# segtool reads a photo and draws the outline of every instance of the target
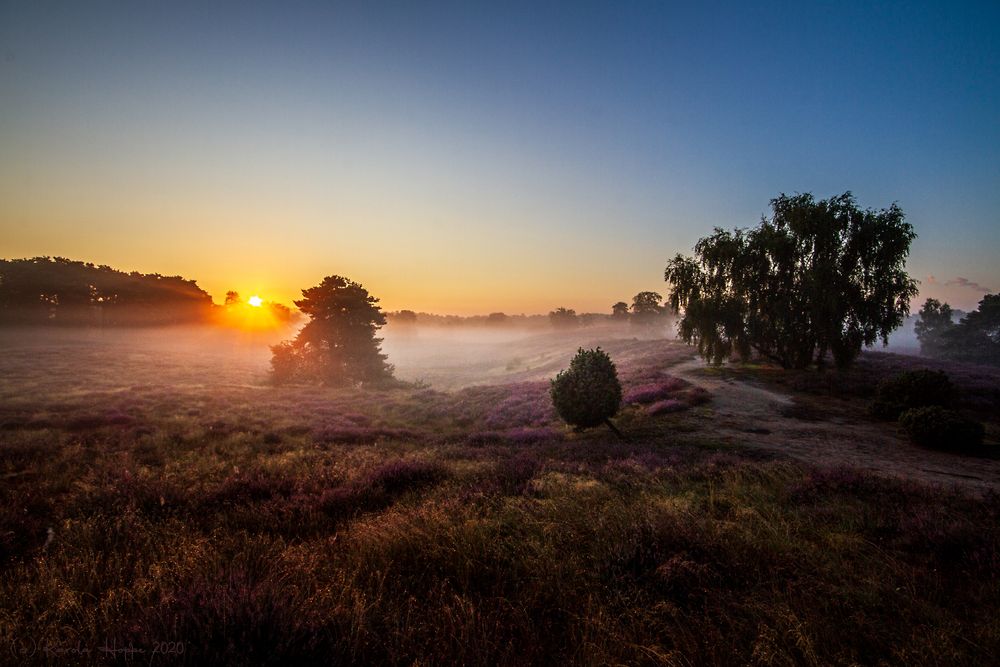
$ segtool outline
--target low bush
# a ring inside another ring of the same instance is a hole
[[[897,420],[903,412],[911,409],[932,406],[949,407],[954,397],[954,386],[945,372],[926,369],[904,372],[881,382],[878,386],[875,400],[871,406],[871,413],[878,418],[889,420]]]
[[[686,388],[690,384],[679,378],[673,377],[646,383],[632,388],[626,393],[623,400],[627,404],[648,404],[672,398],[677,392]]]
[[[958,451],[976,448],[982,444],[985,429],[981,423],[966,417],[955,411],[938,406],[927,406],[907,410],[899,418],[901,426],[916,444],[939,449]]]
[[[592,427],[605,423],[610,423],[609,419],[617,414],[622,401],[622,390],[615,366],[608,355],[600,349],[586,350],[580,348],[567,369],[559,373],[551,384],[551,395],[554,407],[561,418],[569,424],[579,429]]]

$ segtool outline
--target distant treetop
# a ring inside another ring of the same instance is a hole
[[[579,320],[575,309],[568,309],[564,307],[559,307],[549,313],[548,317],[552,325],[557,328],[569,328],[579,326]]]
[[[665,314],[667,309],[662,305],[663,298],[659,293],[651,291],[644,291],[636,294],[633,298],[631,307],[632,315],[632,323],[637,325],[650,326],[658,323],[664,321],[663,315]]]

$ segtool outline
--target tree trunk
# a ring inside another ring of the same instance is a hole
[[[623,441],[627,442],[628,440],[614,424],[609,419],[605,419],[604,422],[612,431],[617,437]]]

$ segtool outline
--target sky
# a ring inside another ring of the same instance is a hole
[[[58,256],[195,279],[220,302],[229,288],[288,303],[328,274],[344,275],[365,285],[387,308],[458,314],[547,312],[558,305],[598,313],[644,289],[666,293],[665,262],[717,227],[754,226],[778,193],[811,192],[820,199],[851,190],[863,207],[882,208],[898,201],[918,235],[907,267],[927,296],[967,309],[1000,284],[1000,3],[910,3],[372,2],[0,2],[0,257]]]

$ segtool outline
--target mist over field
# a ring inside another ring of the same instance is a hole
[[[1000,599],[997,586],[1000,461],[991,454],[959,454],[920,447],[867,412],[878,379],[925,365],[945,369],[961,392],[958,405],[988,421],[988,444],[997,443],[1000,370],[880,353],[864,353],[851,372],[781,372],[765,365],[707,367],[694,348],[667,336],[669,329],[607,324],[562,330],[543,323],[525,327],[387,325],[379,333],[400,385],[386,389],[272,383],[269,346],[296,335],[297,327],[250,332],[210,326],[136,328],[0,327],[0,444],[4,448],[0,511],[0,599],[4,600],[0,633],[22,663],[42,664],[75,650],[85,664],[108,664],[122,647],[160,653],[157,660],[176,664],[321,661],[405,663],[416,654],[451,664],[474,650],[478,659],[513,665],[561,656],[575,662],[642,662],[649,651],[679,651],[699,662],[721,662],[762,649],[799,657],[802,632],[816,655],[848,654],[861,661],[894,651],[917,663],[947,653],[985,664],[997,640],[987,613]],[[583,346],[609,352],[622,383],[621,440],[604,427],[579,431],[567,427],[552,407],[549,384]],[[858,614],[844,615],[814,601],[821,587],[838,610],[851,606]],[[776,634],[760,635],[760,613]],[[951,618],[931,635],[920,629]],[[983,612],[966,621],[971,604]]]
[[[383,348],[390,356],[400,378],[425,382],[436,388],[453,389],[480,383],[494,383],[519,379],[549,379],[566,366],[578,347],[591,347],[617,340],[652,340],[669,337],[670,331],[666,324],[652,328],[631,328],[626,324],[587,327],[566,331],[553,331],[548,326],[487,328],[455,327],[417,327],[409,331],[401,331],[390,326],[385,331]]]
[[[296,325],[262,332],[197,325],[116,329],[84,328],[0,328],[0,343],[8,356],[24,356],[25,363],[38,364],[39,376],[64,373],[67,380],[85,386],[129,386],[142,383],[215,385],[234,384],[269,385],[270,346],[295,335]],[[453,389],[474,384],[501,382],[516,377],[549,378],[565,365],[578,347],[590,347],[612,340],[653,340],[670,336],[669,326],[635,329],[627,325],[599,326],[556,332],[546,325],[526,327],[435,326],[388,326],[378,333],[400,380],[423,382],[437,389]]]

